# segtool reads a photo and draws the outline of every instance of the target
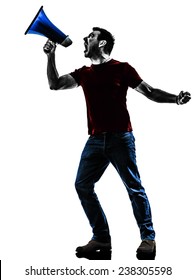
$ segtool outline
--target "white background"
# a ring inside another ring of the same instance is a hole
[[[194,166],[194,119],[195,115],[193,95],[195,91],[194,80],[195,45],[194,40],[194,29],[195,23],[193,5],[194,0],[150,0],[92,1],[88,0],[54,1],[8,1],[2,4],[0,13],[1,39],[0,145],[0,258],[2,262],[2,280],[42,279],[41,276],[25,276],[25,269],[30,267],[39,268],[45,267],[56,268],[70,267],[75,268],[81,265],[87,268],[95,267],[116,269],[121,266],[173,266],[173,276],[149,276],[151,277],[175,279],[181,278],[192,279],[194,258]],[[116,43],[111,57],[120,60],[129,62],[146,82],[155,87],[177,94],[182,90],[191,92],[192,100],[186,105],[162,104],[154,103],[138,93],[130,89],[128,93],[128,105],[136,139],[137,160],[142,180],[151,203],[157,243],[157,256],[155,261],[138,261],[134,254],[140,242],[139,233],[125,189],[118,175],[111,165],[95,188],[108,219],[112,236],[113,256],[111,261],[91,261],[75,258],[75,248],[88,242],[91,237],[91,230],[81,207],[74,188],[74,183],[81,152],[87,138],[86,108],[81,88],[72,90],[55,92],[49,90],[46,74],[46,57],[42,50],[46,38],[34,35],[23,35],[41,5],[51,21],[73,40],[73,45],[65,49],[61,46],[57,46],[56,61],[59,74],[65,74],[91,62],[83,57],[83,37],[89,34],[93,26],[99,26],[107,29],[115,35]],[[50,276],[44,277],[48,279],[74,279],[77,277]],[[114,275],[114,279],[127,277]]]

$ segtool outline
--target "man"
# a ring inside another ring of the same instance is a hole
[[[126,98],[128,87],[130,87],[141,93],[151,100],[157,102],[165,103],[186,104],[191,98],[190,93],[181,91],[177,96],[152,87],[142,80],[134,68],[127,63],[122,63],[111,58],[110,55],[114,45],[114,38],[111,33],[104,29],[95,27],[88,36],[84,38],[84,44],[85,48],[84,53],[85,57],[90,59],[92,63],[90,67],[85,66],[67,75],[59,76],[55,64],[55,53],[56,45],[48,39],[43,49],[47,53],[48,59],[47,72],[50,89],[54,90],[74,88],[78,86],[82,86],[86,100],[87,110],[89,138],[82,153],[75,184],[77,192],[86,215],[92,228],[93,234],[92,238],[87,245],[76,248],[77,256],[89,258],[89,256],[96,252],[111,250],[111,239],[107,220],[94,189],[95,184],[100,178],[109,164],[111,162],[119,174],[127,190],[132,206],[134,215],[140,230],[141,243],[137,250],[137,259],[148,259],[151,255],[154,260],[156,247],[155,240],[155,232],[153,228],[150,205],[144,188],[142,185],[136,162],[135,144],[129,115],[126,104]]]

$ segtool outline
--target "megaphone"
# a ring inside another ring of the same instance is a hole
[[[65,47],[71,46],[72,42],[68,35],[66,35],[53,24],[48,18],[43,10],[43,6],[41,6],[41,7],[30,25],[27,29],[25,33],[25,35],[28,34],[35,34],[40,35],[46,37],[55,43],[57,43]]]

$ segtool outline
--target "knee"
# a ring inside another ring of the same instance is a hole
[[[129,186],[130,185],[126,185],[127,192],[128,192],[131,197],[143,195],[145,194],[145,190],[141,183],[137,182],[137,183],[132,184]]]
[[[94,194],[94,186],[93,184],[89,184],[89,183],[77,180],[75,182],[75,188],[77,193],[79,197],[89,197]]]
[[[86,192],[90,189],[86,183],[78,179],[76,179],[75,184],[75,188],[77,192],[78,193],[82,193]]]
[[[76,178],[75,184],[75,188],[77,192],[78,192],[82,191],[84,187],[82,183],[78,180]]]

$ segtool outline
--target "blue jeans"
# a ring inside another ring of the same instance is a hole
[[[136,163],[135,140],[132,132],[110,133],[105,133],[107,132],[98,135],[90,136],[86,144],[82,153],[75,184],[77,192],[86,215],[92,228],[93,234],[92,239],[102,242],[107,242],[111,241],[108,223],[106,217],[94,190],[95,184],[100,178],[110,163],[112,163],[120,176],[127,190],[132,206],[134,215],[140,230],[141,239],[155,240],[155,233],[153,228],[150,205],[146,194],[141,182],[140,177]]]

